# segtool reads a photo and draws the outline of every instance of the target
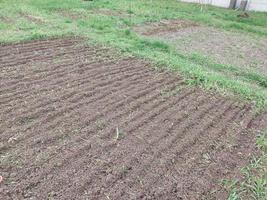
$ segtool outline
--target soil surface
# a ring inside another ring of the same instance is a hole
[[[150,36],[155,35],[159,35],[159,36],[170,33],[171,32],[175,32],[185,28],[199,26],[195,23],[190,21],[184,20],[163,20],[159,22],[156,22],[140,26],[135,27],[134,30],[144,35]]]
[[[221,186],[220,181],[225,178],[240,178],[239,169],[248,163],[251,155],[255,153],[255,133],[252,129],[258,128],[262,121],[258,116],[255,122],[250,107],[223,96],[205,92],[200,89],[187,87],[179,75],[153,68],[149,62],[132,57],[120,58],[110,50],[103,47],[87,46],[79,39],[68,38],[9,45],[0,47],[0,174],[3,178],[0,184],[0,199],[161,199],[226,199],[227,191]]]
[[[137,32],[147,36],[151,36],[169,40],[177,47],[177,50],[187,54],[191,54],[196,53],[212,59],[218,63],[236,66],[243,69],[252,69],[263,73],[267,73],[267,40],[264,38],[254,38],[246,34],[221,30],[212,27],[198,26],[192,22],[180,20],[165,20],[160,23],[152,23],[135,29]]]

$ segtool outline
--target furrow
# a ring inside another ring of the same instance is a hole
[[[0,50],[4,50],[2,51],[5,52],[9,50],[10,49],[12,51],[17,50],[24,49],[28,47],[29,47],[30,50],[33,47],[39,48],[41,46],[45,46],[47,45],[56,43],[57,44],[61,44],[61,43],[74,41],[75,42],[82,41],[81,39],[75,38],[55,38],[51,39],[45,40],[40,40],[27,42],[23,42],[15,43],[11,45],[9,44],[5,44],[0,46],[1,47]]]
[[[1,57],[1,64],[6,65],[4,64],[13,63],[9,61],[16,59],[16,60],[17,61],[24,60],[28,58],[37,57],[41,55],[42,57],[45,53],[45,55],[51,55],[56,52],[63,51],[61,50],[74,49],[78,47],[76,46],[80,44],[78,43],[74,44],[65,44],[54,46],[43,48],[43,49],[41,48],[37,50],[30,49],[32,50],[28,51],[24,51],[13,53],[15,52],[11,53],[11,52]],[[15,58],[19,58],[17,59]],[[83,47],[84,49],[84,46]]]
[[[130,152],[125,153],[126,146],[123,145],[123,141],[119,140],[116,145],[116,151],[121,152],[113,155],[113,151],[109,150],[111,146],[105,146],[101,148],[101,152],[94,152],[96,153],[90,152],[90,153],[97,156],[99,160],[108,161],[96,166],[95,167],[94,162],[90,162],[91,168],[82,169],[77,173],[86,173],[87,175],[84,180],[82,180],[72,183],[76,187],[71,189],[69,194],[71,195],[71,191],[79,189],[79,193],[83,193],[84,189],[95,180],[99,180],[101,182],[93,183],[100,186],[100,184],[106,181],[102,182],[106,177],[103,173],[102,180],[96,177],[105,169],[110,167],[112,171],[118,168],[119,169],[125,166],[131,166],[127,163],[134,163],[135,159],[131,156],[131,160],[127,162],[123,161],[126,155],[130,155],[132,149],[128,145],[127,150]],[[132,147],[137,147],[141,151],[135,152],[134,157],[140,157],[144,152],[148,150],[147,147],[151,143],[142,141],[145,140],[141,133],[136,135],[135,133],[145,125],[152,124],[156,123],[157,120],[161,122],[165,120],[167,116],[164,117],[164,114],[171,110],[173,106],[166,106],[168,107],[161,108],[156,116],[153,114],[148,117],[148,120],[144,120],[148,123],[141,123],[136,127],[136,131],[132,133],[132,128],[125,128],[125,132],[127,132],[127,136],[125,140],[137,140],[136,142],[137,144],[132,144]],[[173,99],[174,102],[168,105],[177,105],[180,110],[176,110],[171,114],[173,115],[177,114],[177,111],[184,109],[186,105],[179,107],[180,103],[184,101],[193,94],[190,90],[189,92],[185,93],[177,99]],[[112,183],[108,182],[105,187],[111,187],[113,183],[114,183],[123,175],[123,171],[121,175],[117,174],[117,179],[112,179]],[[156,143],[160,142],[161,138],[157,138],[152,143],[156,145]],[[142,148],[138,147],[138,142],[144,143]],[[153,130],[151,130],[147,140],[153,135]],[[112,156],[113,159],[108,159]]]
[[[17,61],[17,60],[13,62],[14,61],[4,63],[0,63],[0,67],[3,68],[7,68],[14,67],[19,65],[23,65],[35,62],[39,62],[53,60],[54,58],[58,58],[59,56],[72,55],[70,54],[81,53],[86,52],[88,50],[85,48],[84,48],[74,51],[74,49],[70,49],[69,51],[57,52],[53,52],[49,55],[35,56],[29,56],[25,58],[21,59]]]
[[[49,73],[45,75],[50,75],[56,72],[55,70],[57,70],[63,67],[67,69],[75,63],[74,68],[76,65],[80,65],[88,63],[103,62],[105,61],[105,56],[104,58],[103,52],[97,53],[93,50],[91,51],[86,51],[83,56],[83,54],[75,54],[70,57],[69,53],[65,56],[60,57],[60,64],[56,64],[48,60],[44,62],[38,63],[39,68],[42,67],[42,70],[32,70],[33,66],[25,65],[24,69],[22,64],[19,68],[19,75],[18,72],[18,68],[14,69],[17,76],[13,77],[12,76],[6,77],[1,78],[1,84],[12,85],[13,85],[21,81],[24,81],[25,79],[24,77],[28,75],[28,76],[41,74],[42,76],[44,72],[48,72]],[[30,68],[28,70],[29,74],[24,74],[27,72],[25,68],[26,67]],[[7,78],[8,81],[4,81],[4,79],[2,78]],[[92,61],[88,62],[88,59],[92,59]],[[10,79],[14,79],[12,80],[10,82]],[[112,59],[108,60],[111,61]],[[11,71],[8,72],[11,73]]]
[[[150,173],[146,174],[143,178],[150,181],[145,183],[144,187],[145,190],[153,185],[156,189],[163,181],[168,185],[169,181],[168,177],[162,180],[162,177],[164,177],[164,174],[172,174],[171,179],[174,178],[178,180],[187,176],[187,173],[192,172],[194,165],[199,165],[199,160],[203,159],[203,156],[209,147],[210,143],[206,143],[206,140],[217,141],[218,137],[222,137],[221,133],[222,134],[226,132],[229,126],[240,112],[240,108],[232,108],[234,102],[227,102],[226,109],[218,109],[219,114],[210,120],[203,128],[199,129],[195,137],[188,143],[184,145],[173,153],[169,153],[171,157],[163,160],[165,161],[161,164],[160,171],[159,170],[156,176]],[[136,197],[141,196],[145,196],[145,193],[138,193],[140,194]],[[211,133],[210,129],[214,129],[214,132]],[[173,188],[173,185],[170,187]]]
[[[87,145],[84,147],[82,148],[89,148],[87,146],[89,145]],[[66,162],[69,162],[69,159],[67,159]],[[66,164],[68,163],[64,163],[64,167]],[[75,155],[72,157],[77,157]],[[138,103],[141,104],[143,102]],[[113,108],[112,110],[114,110]],[[137,107],[138,107],[138,106],[137,105]]]
[[[215,191],[215,198],[227,192],[219,188],[218,181],[225,177],[236,177],[240,168],[246,164],[255,147],[254,139],[259,128],[255,126],[264,124],[264,116],[255,118],[250,105],[240,102],[233,98],[218,95],[214,92],[205,92],[200,88],[186,86],[181,78],[165,71],[157,72],[147,61],[133,57],[124,57],[111,49],[99,46],[88,46],[80,39],[67,38],[0,46],[0,146],[1,174],[4,178],[2,191],[5,197],[24,199],[29,198],[45,199],[49,198],[64,199],[172,199],[187,198],[201,199],[212,196],[210,191]]]
[[[152,88],[146,88],[146,86],[143,88],[138,88],[136,92],[138,92],[140,93],[131,98],[127,99],[123,99],[119,101],[116,99],[115,98],[112,102],[101,99],[100,103],[103,104],[103,108],[102,113],[98,114],[99,115],[94,116],[90,119],[86,119],[86,121],[80,122],[83,124],[79,125],[79,126],[81,130],[86,128],[89,127],[90,123],[98,118],[102,118],[100,117],[106,115],[110,112],[114,110],[116,110],[122,106],[127,104],[142,97],[143,95],[150,94],[150,92],[154,92],[158,87],[158,84],[162,81],[156,81],[153,83],[153,82],[150,84],[155,84],[156,85]],[[148,102],[159,95],[159,93],[155,93],[157,94],[150,95],[148,100],[143,101],[143,103],[147,103]],[[130,110],[137,109],[140,105],[140,103],[138,103],[130,108]],[[114,116],[116,117],[117,119],[120,114],[118,114]],[[136,90],[136,88],[135,84],[132,88]],[[127,85],[125,88],[126,89],[130,89]],[[121,114],[124,114],[128,112],[125,112]],[[86,132],[89,130],[83,130]],[[129,91],[133,91],[135,90],[131,90]],[[116,96],[116,95],[117,94],[113,95]],[[110,99],[109,97],[108,100]]]
[[[69,74],[68,72],[63,72],[63,74],[55,74],[55,77],[52,79],[56,81],[50,81],[49,84],[45,84],[45,83],[50,80],[43,80],[37,81],[40,83],[35,83],[32,85],[39,85],[42,83],[46,85],[46,87],[43,87],[39,90],[34,89],[28,90],[30,89],[22,90],[18,91],[15,89],[16,93],[6,97],[1,97],[2,100],[6,99],[8,100],[4,101],[0,102],[0,104],[12,103],[10,102],[12,101],[19,100],[19,99],[23,97],[20,95],[25,94],[27,95],[22,98],[33,97],[30,95],[34,95],[36,94],[40,95],[41,92],[52,91],[53,91],[58,88],[60,89],[60,87],[59,86],[70,83],[69,76],[63,75],[66,74],[64,73]],[[87,82],[88,78],[88,72],[90,75],[90,77],[95,78],[97,77],[98,78],[103,76],[103,72],[107,71],[107,69],[97,68],[98,64],[96,65],[91,66],[84,71],[82,75],[78,75],[79,77],[80,78],[72,77],[76,79],[72,81],[71,84],[78,82],[78,86],[80,84],[79,81],[83,81]],[[116,70],[115,72],[111,71],[109,75],[116,73],[121,69],[125,69],[126,70],[132,67],[128,64],[125,66],[123,66],[119,68],[112,69],[112,70]],[[96,72],[92,74],[89,73],[93,71],[93,72]],[[79,72],[80,69],[75,70]],[[103,67],[105,67],[105,64],[103,64]],[[14,97],[11,100],[10,97]],[[56,78],[58,77],[63,77],[61,78]],[[27,93],[29,90],[30,93]],[[109,69],[108,72],[110,71]]]
[[[90,127],[90,124],[94,121],[103,116],[106,115],[113,110],[115,110],[119,108],[123,105],[127,104],[127,103],[139,98],[140,98],[148,92],[152,91],[152,92],[156,89],[156,85],[154,88],[147,90],[148,89],[143,90],[140,88],[141,89],[139,95],[135,96],[135,98],[133,98],[126,100],[122,100],[118,102],[116,98],[113,102],[102,102],[103,106],[103,111],[97,115],[92,117],[92,118],[85,120],[87,121],[82,121],[79,129],[84,132],[86,133],[89,131],[85,129],[88,127]],[[113,120],[117,118],[122,115],[126,115],[128,111],[118,114],[114,117],[112,117],[112,121]],[[149,100],[143,101],[143,103],[147,103],[150,100],[158,96],[160,94],[156,93],[158,94],[149,97],[151,98],[147,99]],[[130,108],[133,110],[137,109],[140,105],[141,104],[138,104]],[[57,123],[56,123],[51,127],[50,125],[49,129],[52,129],[57,126]],[[158,81],[154,83],[156,84],[160,83]],[[127,86],[123,89],[127,89],[129,87]],[[78,140],[82,141],[81,139]],[[112,106],[114,107],[111,107]],[[106,109],[108,110],[105,110]]]
[[[31,72],[31,74],[21,74],[17,77],[11,81],[7,82],[1,81],[3,86],[1,86],[2,90],[1,89],[0,94],[6,94],[6,93],[10,95],[10,92],[15,91],[16,91],[27,84],[39,84],[46,81],[48,77],[49,78],[53,78],[55,76],[64,76],[73,73],[81,72],[85,67],[89,65],[98,64],[98,66],[101,62],[104,64],[106,63],[103,61],[98,60],[94,60],[90,62],[86,62],[78,63],[78,61],[73,61],[70,63],[66,63],[58,65],[57,65],[52,69],[46,69],[45,71]],[[73,67],[74,69],[69,70],[69,67]],[[113,60],[109,60],[110,64]],[[4,85],[8,85],[8,87],[4,87]],[[49,73],[45,74],[45,72],[46,71]],[[47,66],[43,66],[44,69]]]
[[[34,51],[46,51],[52,48],[63,47],[72,46],[76,44],[78,44],[82,42],[81,40],[62,40],[62,42],[60,41],[56,41],[56,43],[51,43],[51,42],[43,44],[39,43],[39,41],[37,45],[34,43],[27,43],[30,45],[26,46],[22,46],[18,47],[17,46],[13,44],[12,46],[7,49],[6,50],[5,46],[0,46],[0,53],[3,52],[5,53],[1,54],[0,55],[2,57],[4,57],[10,55],[10,54],[15,55],[22,57],[24,56],[24,53],[26,53]],[[24,44],[26,44],[25,42]]]
[[[67,110],[63,110],[66,108],[61,108],[60,102],[65,102],[73,105],[69,110],[73,110],[75,107],[78,108],[83,105],[81,104],[75,106],[75,103],[80,102],[78,101],[82,99],[86,99],[91,101],[86,103],[92,103],[99,99],[103,99],[107,94],[118,92],[118,90],[123,89],[129,87],[129,84],[124,86],[120,85],[121,80],[116,80],[116,76],[114,79],[106,81],[105,84],[99,85],[98,86],[96,82],[92,82],[90,86],[85,87],[86,85],[77,88],[80,92],[76,90],[72,89],[70,93],[64,94],[63,92],[63,96],[35,106],[21,113],[21,115],[12,117],[12,121],[6,121],[5,123],[7,127],[10,127],[16,125],[16,121],[20,122],[24,119],[31,119],[38,120],[42,119],[41,116],[49,116],[53,115],[54,110],[59,113],[55,116],[51,117],[49,121],[45,122],[53,121],[58,116],[62,116]],[[130,83],[134,84],[138,84],[139,79],[144,78],[146,74],[150,72],[150,70],[145,71],[141,69],[141,72],[133,72],[127,75],[125,73],[125,78],[131,77]],[[99,96],[98,91],[108,91],[103,95]],[[109,86],[114,86],[114,90],[110,90]],[[90,99],[96,95],[98,95],[95,99],[90,100]],[[28,124],[27,127],[32,127],[33,124]],[[24,127],[19,124],[17,125],[22,127],[20,129]],[[24,132],[29,128],[27,128],[22,132]],[[83,89],[86,93],[82,92]],[[6,134],[4,137],[7,138]],[[122,87],[119,89],[117,87]],[[65,107],[68,105],[64,105]]]
[[[174,167],[167,170],[169,171],[173,169],[176,172],[180,172],[176,178],[176,180],[182,177],[184,178],[190,176],[190,172],[196,171],[196,168],[199,168],[197,173],[195,173],[194,179],[191,180],[192,184],[191,184],[190,188],[183,188],[186,189],[193,189],[197,184],[197,187],[202,189],[201,193],[203,194],[208,192],[212,188],[209,188],[205,185],[201,185],[201,180],[206,183],[209,181],[209,184],[217,184],[218,179],[216,180],[206,180],[207,176],[204,175],[205,171],[212,176],[208,170],[210,170],[210,167],[215,168],[220,161],[216,159],[221,156],[215,155],[222,152],[226,149],[221,148],[227,146],[226,142],[228,137],[227,134],[232,134],[227,130],[232,130],[233,126],[240,123],[240,113],[244,114],[245,112],[251,110],[248,108],[244,108],[240,110],[240,108],[235,108],[237,109],[228,111],[229,115],[221,119],[225,122],[219,124],[219,127],[214,127],[214,131],[219,134],[212,135],[210,136],[214,137],[213,141],[214,145],[217,145],[217,148],[211,147],[212,144],[204,146],[202,151],[203,153],[192,159],[187,162],[185,161],[184,165],[191,166],[186,168],[187,169],[181,172],[180,169],[184,168],[176,162]],[[210,159],[211,159],[208,163],[203,161],[203,155],[210,155]],[[239,133],[244,129],[239,127],[237,131]],[[172,184],[169,190],[176,187],[175,184]],[[216,172],[216,173],[225,174],[225,171]],[[234,155],[234,151],[229,154]],[[186,154],[182,157],[186,158]],[[226,171],[228,169],[224,168]],[[224,176],[220,177],[223,178]],[[204,141],[201,142],[204,143]]]
[[[218,100],[213,104],[205,104],[205,100],[200,102],[200,106],[204,105],[204,109],[203,107],[201,107],[201,111],[196,112],[192,115],[186,116],[186,120],[184,120],[180,118],[171,125],[166,131],[168,133],[161,141],[157,147],[156,151],[151,150],[151,151],[147,156],[146,160],[142,160],[143,168],[139,169],[136,167],[132,166],[133,170],[129,171],[130,174],[124,173],[124,178],[132,181],[133,182],[126,185],[132,187],[137,184],[134,180],[135,180],[133,176],[138,177],[142,177],[148,169],[152,164],[154,162],[160,161],[160,156],[161,158],[163,154],[165,155],[167,151],[171,150],[176,142],[179,140],[179,143],[184,144],[186,144],[186,142],[182,142],[187,139],[187,135],[186,134],[188,130],[196,127],[195,123],[198,119],[202,119],[206,114],[212,110],[216,109],[216,103],[218,103],[222,100]],[[175,127],[179,127],[179,134],[174,134],[175,128]],[[113,183],[113,187],[118,187],[117,183]],[[125,188],[123,190],[120,186],[120,192],[123,192]],[[134,162],[137,164],[140,162]],[[125,164],[128,166],[128,163]],[[188,123],[184,122],[188,121]]]
[[[95,70],[94,68],[97,68],[97,66],[93,66],[89,68],[88,67],[81,77],[80,75],[79,78],[75,78],[67,87],[62,87],[66,90],[68,90],[72,88],[81,88],[82,85],[92,83],[92,81],[97,82],[95,81],[101,80],[105,81],[106,77],[107,77],[111,76],[116,78],[116,74],[119,73],[125,73],[130,70],[131,71],[137,69],[134,69],[130,66],[126,65],[126,66],[119,68],[109,69],[111,70],[103,69],[99,68]],[[69,83],[70,79],[67,77],[63,77],[63,80],[58,79],[57,85],[51,81],[52,87],[48,86],[49,87],[44,90],[38,91],[33,91],[33,93],[31,96],[29,93],[26,97],[25,95],[22,101],[27,102],[31,100],[33,95],[37,94],[41,97],[35,101],[40,103],[44,97],[40,95],[42,91],[50,91],[59,96],[60,92],[64,92],[59,86],[63,85],[58,83],[60,82],[63,83]],[[16,109],[16,105],[15,107],[11,106],[13,107],[7,109],[7,111],[3,110],[3,113],[7,114],[7,112],[10,113],[11,111]],[[13,103],[15,106],[16,104],[19,109],[22,105],[20,103],[20,99],[19,99]],[[110,83],[111,79],[110,80],[109,78],[108,83]],[[45,95],[47,96],[47,92]],[[108,71],[105,73],[103,72]],[[11,101],[10,98],[9,101]],[[90,81],[87,80],[92,80]]]
[[[113,92],[111,91],[108,86],[106,89],[107,92],[103,94],[98,93],[97,92],[97,91],[101,91],[101,87],[103,87],[110,84],[115,85],[119,86],[117,87],[121,87],[121,85],[119,83],[120,80],[119,79],[116,81],[112,79],[110,80],[108,80],[105,82],[96,83],[96,85],[90,86],[87,91],[88,93],[88,90],[92,92],[90,93],[79,95],[78,100],[77,97],[73,97],[76,98],[73,102],[71,99],[72,103],[69,107],[64,106],[62,109],[56,111],[57,114],[48,113],[51,115],[49,115],[42,120],[33,124],[27,125],[21,132],[25,133],[25,132],[30,130],[39,125],[39,124],[48,123],[54,120],[58,116],[60,116],[68,110],[73,110],[76,108],[81,108],[81,106],[88,104],[88,103],[96,101],[96,100],[104,98],[106,96],[107,96]],[[146,72],[142,69],[139,70],[134,72],[130,74],[125,74],[120,78],[129,78],[137,73],[137,75],[139,74],[138,71],[141,71],[141,73],[145,73]],[[79,99],[83,99],[90,100],[85,103],[79,103]],[[99,95],[100,94],[100,96],[98,96],[94,99],[91,99],[92,96],[93,98],[95,94]],[[4,138],[8,138],[6,134],[2,134]],[[78,104],[73,104],[73,103],[77,103],[78,101]]]
[[[23,59],[17,60],[14,62],[2,62],[0,63],[0,67],[3,69],[7,68],[11,68],[18,65],[24,65],[35,62],[48,62],[52,61],[56,58],[69,56],[72,55],[77,55],[88,52],[89,49],[92,49],[89,47],[84,46],[84,47],[77,49],[78,50],[71,48],[69,50],[67,49],[62,50],[62,52],[54,52],[54,51],[49,54],[45,55],[46,54],[42,54],[42,56],[36,56],[38,55],[25,57]],[[92,52],[101,53],[102,51],[102,55],[105,51],[106,53],[105,49],[98,49],[96,50],[92,50]],[[102,56],[112,57],[112,55],[106,54]]]

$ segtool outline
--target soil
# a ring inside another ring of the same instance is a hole
[[[146,61],[134,57],[120,58],[113,51],[102,47],[86,46],[82,40],[67,38],[0,46],[0,161],[0,171],[2,179],[0,187],[0,199],[169,199],[226,199],[228,192],[219,182],[226,178],[242,178],[239,173],[240,168],[246,165],[251,157],[256,151],[254,144],[255,134],[261,121],[259,116],[255,119],[250,107],[227,97],[205,92],[198,88],[187,87],[180,76],[172,72],[159,70]]]
[[[185,28],[198,26],[197,24],[191,21],[185,20],[163,20],[159,22],[156,22],[140,26],[135,27],[134,30],[144,35],[150,36],[155,35],[159,35],[166,34],[170,32],[177,31]]]
[[[211,58],[218,63],[236,66],[243,69],[252,69],[266,74],[267,70],[267,40],[264,38],[255,38],[249,35],[242,33],[226,31],[210,27],[199,26],[191,22],[180,20],[172,20],[166,21],[165,19],[164,23],[152,23],[141,27],[137,27],[136,31],[141,34],[169,40],[176,46],[178,51],[188,54],[196,53]]]

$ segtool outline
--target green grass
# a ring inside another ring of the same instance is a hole
[[[266,200],[267,198],[267,134],[265,133],[258,137],[257,141],[257,145],[259,148],[261,152],[261,154],[258,158],[254,158],[249,165],[240,170],[243,175],[244,179],[242,180],[225,180],[224,183],[226,187],[230,190],[230,194],[228,200],[250,199],[259,200]]]
[[[187,55],[176,51],[175,47],[171,44],[167,42],[154,39],[145,38],[133,32],[132,28],[137,25],[141,25],[145,23],[159,21],[163,19],[184,19],[191,20],[195,22],[220,29],[238,32],[260,39],[267,39],[267,13],[250,12],[250,18],[246,19],[241,19],[235,16],[240,12],[208,6],[204,7],[203,13],[198,5],[178,2],[174,0],[96,0],[92,1],[74,0],[26,0],[22,1],[12,0],[0,0],[0,43],[9,43],[53,37],[74,36],[88,38],[89,42],[115,47],[125,54],[130,54],[149,59],[156,64],[171,69],[176,70],[186,78],[188,84],[195,85],[199,85],[207,89],[217,90],[223,93],[234,94],[256,104],[259,109],[263,109],[267,108],[267,80],[266,76],[255,71],[242,70],[234,66],[228,66],[219,64],[207,58],[202,57],[199,55]],[[31,20],[25,16],[30,16],[39,20]]]
[[[260,74],[254,70],[250,69],[247,69],[243,70],[235,66],[231,65],[220,64],[209,58],[200,54],[194,53],[184,58],[187,58],[193,62],[209,69],[209,70],[216,71],[226,74],[229,76],[236,77],[240,78],[248,82],[250,82],[263,87],[267,89],[267,75],[263,74]]]

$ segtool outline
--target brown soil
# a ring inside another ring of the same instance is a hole
[[[205,198],[226,199],[227,192],[219,183],[224,178],[240,177],[238,170],[248,162],[251,154],[255,152],[254,141],[255,134],[248,127],[255,128],[254,124],[258,124],[259,119],[254,123],[250,106],[240,104],[234,100],[214,94],[208,93],[196,88],[189,88],[184,85],[181,77],[172,73],[156,70],[148,62],[135,58],[118,58],[110,51],[102,47],[86,46],[78,39],[56,39],[52,40],[10,45],[0,47],[0,147],[1,157],[0,174],[3,178],[0,189],[1,199],[167,199],[198,199]]]
[[[159,35],[175,31],[189,27],[199,26],[195,23],[190,21],[184,20],[162,20],[162,21],[144,25],[135,27],[135,31],[144,35]]]
[[[196,53],[211,58],[217,62],[222,64],[233,65],[245,69],[252,69],[263,73],[267,73],[267,40],[264,38],[253,38],[252,36],[241,33],[225,31],[214,28],[202,26],[198,26],[192,22],[186,22],[174,20],[159,22],[146,25],[142,27],[137,27],[136,31],[141,34],[169,40],[177,47],[177,50],[187,54],[191,54]],[[179,26],[179,21],[181,25]]]

